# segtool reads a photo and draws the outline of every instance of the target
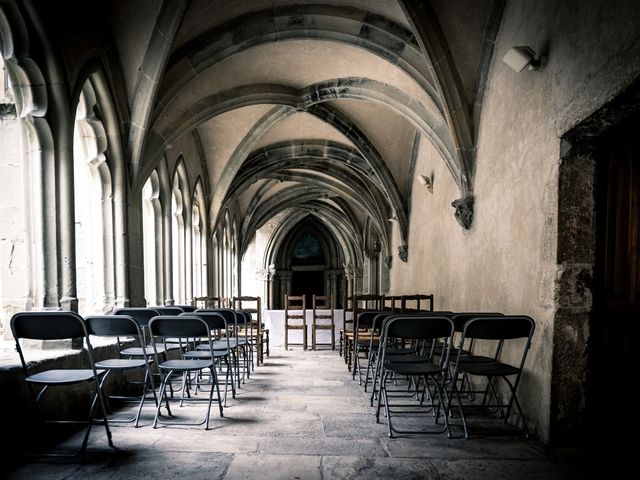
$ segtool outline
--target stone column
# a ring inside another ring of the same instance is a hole
[[[25,197],[30,206],[27,215],[27,227],[30,246],[29,267],[32,277],[30,281],[33,305],[35,309],[58,307],[58,281],[56,231],[56,190],[53,142],[48,124],[45,119],[28,116],[22,123],[21,134],[21,142],[28,150],[25,155]]]
[[[265,309],[271,309],[271,300],[270,295],[271,289],[271,278],[268,269],[260,269],[256,271],[256,279],[262,283],[262,289],[261,298],[265,299]]]
[[[184,237],[184,242],[185,262],[183,272],[184,270],[184,302],[187,304],[191,304],[193,300],[193,237],[192,212],[190,201],[184,209],[184,222],[185,226]]]
[[[164,279],[165,283],[164,294],[164,305],[171,305],[175,304],[173,286],[173,261],[172,238],[172,221],[170,207],[165,206],[162,218],[163,227],[164,255]]]

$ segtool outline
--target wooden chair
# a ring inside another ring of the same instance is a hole
[[[347,312],[353,312],[353,296],[348,296],[345,291],[343,302],[343,326],[339,333],[339,346],[338,348],[340,357],[344,355],[345,363],[348,363],[347,358],[345,353],[346,338],[347,332],[353,330],[354,321],[353,318],[349,319],[347,317]]]
[[[237,311],[242,310],[250,313],[253,319],[249,326],[250,330],[249,335],[253,347],[255,347],[257,365],[264,364],[264,355],[269,356],[269,329],[265,328],[261,320],[262,316],[261,297],[245,296],[239,297],[233,297],[233,308]],[[253,348],[250,353],[253,365]]]
[[[385,296],[381,294],[362,294],[358,295],[354,295],[352,301],[354,325],[358,324],[357,320],[359,313],[366,311],[382,311],[383,309]],[[353,328],[350,330],[345,330],[344,351],[345,359],[349,370],[352,370],[354,338],[355,336]]]
[[[400,312],[402,307],[402,296],[396,296],[385,296],[383,304],[383,310],[387,311],[396,312]]]
[[[304,295],[298,296],[285,295],[285,323],[284,327],[285,333],[285,350],[288,350],[289,345],[299,345],[303,347],[303,351],[307,349],[307,336],[306,313],[306,300]],[[302,339],[301,343],[293,343],[289,342],[289,330],[302,330]]]
[[[415,294],[411,295],[401,295],[401,312],[424,311],[434,311],[434,298],[433,294],[428,295],[424,294]],[[428,307],[426,304],[428,301]]]
[[[314,294],[312,298],[313,305],[312,328],[312,350],[316,350],[316,345],[330,345],[332,350],[335,350],[335,326],[334,311],[333,296],[318,296]],[[331,334],[331,341],[328,343],[317,343],[317,330],[329,330]],[[322,323],[328,321],[330,323]]]
[[[195,306],[199,309],[224,308],[228,308],[230,303],[228,298],[223,297],[206,296],[202,297],[195,297],[194,300]]]

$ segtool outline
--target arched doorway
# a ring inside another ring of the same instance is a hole
[[[320,241],[311,229],[306,229],[298,235],[293,244],[291,263],[291,295],[302,295],[306,296],[307,305],[311,305],[312,295],[325,295],[325,289],[324,275],[325,265],[325,260],[323,250]]]
[[[305,295],[307,299],[307,304],[311,305],[312,295],[334,295],[336,307],[341,305],[345,287],[344,274],[344,254],[337,239],[323,223],[314,216],[308,215],[291,228],[284,238],[275,254],[272,304],[272,308],[282,308],[284,294]]]

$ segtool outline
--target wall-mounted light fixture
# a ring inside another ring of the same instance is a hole
[[[431,177],[429,177],[422,175],[418,175],[417,178],[420,184],[424,186],[428,191],[429,193],[433,193],[433,181]]]
[[[390,218],[389,217],[388,221],[393,223],[398,221],[398,219],[396,215],[395,214]]]
[[[521,72],[526,67],[531,71],[541,69],[541,58],[536,58],[536,54],[534,50],[527,46],[511,47],[504,56],[502,60],[512,69],[516,72]]]

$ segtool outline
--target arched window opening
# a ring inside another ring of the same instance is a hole
[[[158,174],[154,171],[149,177],[142,190],[143,241],[144,269],[144,289],[147,305],[159,305],[163,304],[162,279],[162,228],[161,209]]]
[[[113,212],[111,172],[105,154],[108,144],[104,126],[99,116],[100,109],[92,85],[87,81],[79,98],[74,129],[74,180],[75,226],[78,309],[80,314],[104,313],[112,310],[115,304],[114,279]]]
[[[213,294],[213,296],[220,296],[220,278],[219,271],[220,273],[219,248],[218,235],[215,231],[212,236],[211,242],[212,256],[211,254],[212,262],[211,269],[213,282],[211,286]]]
[[[185,234],[184,205],[183,196],[180,186],[177,174],[174,178],[172,193],[171,215],[172,223],[172,255],[173,267],[172,271],[173,275],[173,297],[178,304],[185,302],[186,296],[185,286],[186,284],[186,271],[185,267],[186,263]]]
[[[230,292],[230,251],[228,230],[225,225],[223,232],[223,236],[222,265],[222,291],[224,297],[228,297]]]
[[[231,235],[230,248],[230,256],[231,274],[230,289],[230,293],[229,297],[237,296],[238,288],[238,266],[237,243],[237,239],[235,231],[235,228],[234,228]]]
[[[206,288],[205,289],[206,273],[206,260],[205,255],[206,249],[204,245],[203,223],[200,215],[200,211],[198,203],[194,202],[192,209],[192,248],[193,270],[193,293],[195,297],[205,296]]]

